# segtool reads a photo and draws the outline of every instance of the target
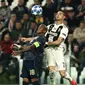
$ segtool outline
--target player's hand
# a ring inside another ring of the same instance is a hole
[[[12,44],[11,47],[12,48],[16,48],[14,47],[21,48],[21,45],[16,44]]]
[[[48,45],[52,44],[50,43],[52,42],[48,42]]]
[[[13,51],[12,54],[14,56],[16,56],[20,54],[20,52],[18,51]]]
[[[45,45],[50,45],[52,43],[50,42],[45,42]]]
[[[27,38],[22,37],[21,39],[20,37],[20,41],[25,42],[27,42]]]

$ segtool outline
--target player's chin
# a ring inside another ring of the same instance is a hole
[[[57,17],[56,20],[61,20],[63,18],[61,17]]]
[[[60,21],[60,18],[57,18],[56,21]]]

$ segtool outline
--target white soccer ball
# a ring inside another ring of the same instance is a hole
[[[42,15],[42,11],[43,11],[41,6],[39,5],[34,5],[31,10],[31,13],[34,15]]]

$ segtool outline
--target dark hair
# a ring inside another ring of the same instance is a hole
[[[65,11],[63,10],[59,10],[56,12],[60,11],[63,12],[64,17],[65,15]]]
[[[47,26],[43,24],[39,25],[47,31]]]
[[[11,33],[7,30],[3,32],[2,35],[1,40],[4,40],[4,36],[8,34],[10,37],[11,39]]]

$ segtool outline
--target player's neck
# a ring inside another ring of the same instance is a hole
[[[62,24],[64,22],[62,21],[56,21],[57,26],[58,24]]]
[[[45,34],[43,33],[38,34],[40,33],[37,34],[38,36],[43,35]]]

